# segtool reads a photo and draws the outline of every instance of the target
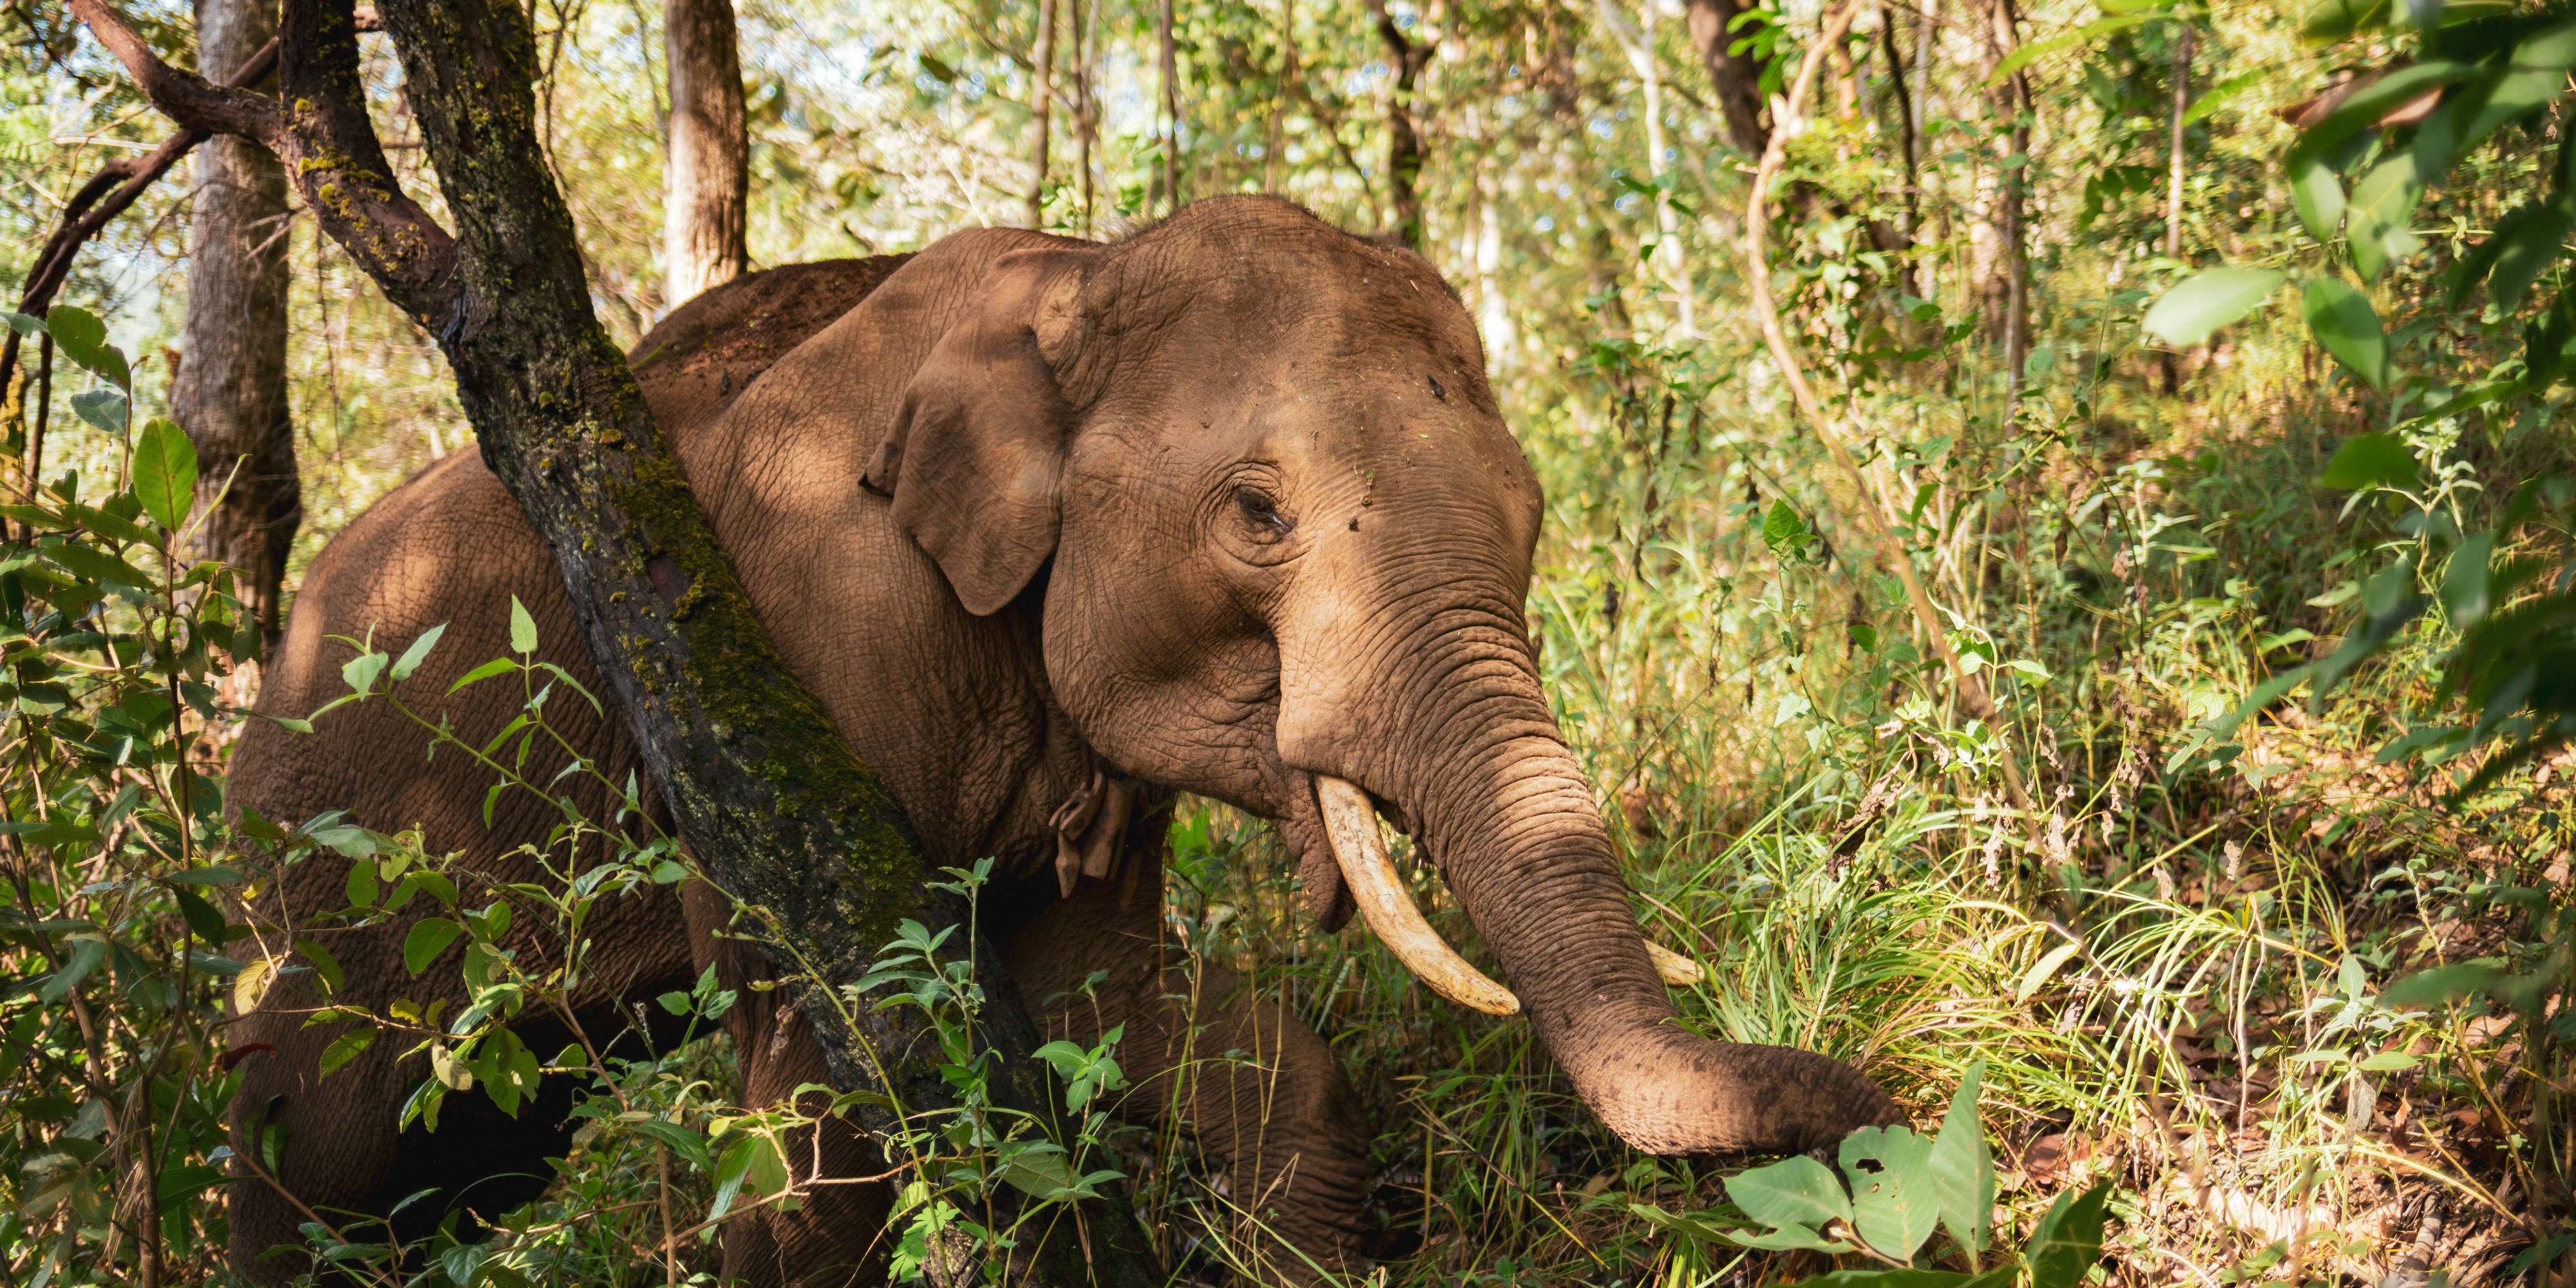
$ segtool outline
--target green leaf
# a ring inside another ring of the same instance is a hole
[[[2490,565],[2494,542],[2493,533],[2479,533],[2466,538],[2451,555],[2440,589],[2440,598],[2454,627],[2464,628],[2483,620],[2492,609],[2492,581]]]
[[[2460,963],[2417,973],[2392,983],[2378,998],[2382,1006],[2393,1008],[2426,1007],[2454,1002],[2473,994],[2491,992],[2510,978],[2505,972],[2494,967],[2477,963]]]
[[[1725,1180],[1727,1197],[1755,1220],[1773,1227],[1821,1227],[1835,1219],[1851,1220],[1853,1210],[1840,1182],[1824,1164],[1802,1154],[1759,1169],[1740,1173]]]
[[[2031,1274],[2031,1288],[2079,1288],[2091,1267],[2099,1260],[2105,1207],[2113,1186],[2105,1181],[2078,1195],[2062,1192],[2047,1214],[2042,1217],[2023,1253]]]
[[[372,692],[375,681],[382,675],[390,660],[386,654],[369,650],[343,664],[342,672],[344,680],[354,694],[366,694]]]
[[[5,318],[9,326],[24,337],[33,338],[48,331],[48,325],[45,319],[11,311],[0,310],[0,318]]]
[[[1747,1247],[1769,1251],[1815,1250],[1839,1255],[1856,1251],[1849,1243],[1825,1239],[1807,1227],[1795,1225],[1753,1236],[1736,1230],[1725,1231],[1725,1237],[1732,1242]]]
[[[176,530],[183,526],[195,503],[199,460],[194,446],[180,428],[166,419],[156,418],[147,423],[135,444],[133,465],[135,494],[146,510],[164,529]]]
[[[705,1172],[714,1173],[715,1164],[704,1137],[690,1128],[658,1118],[644,1118],[624,1125],[677,1151],[682,1158]]]
[[[2338,449],[2326,468],[2323,481],[2326,487],[2342,490],[2357,490],[2376,487],[2412,488],[2419,482],[2417,462],[2409,449],[2392,434],[2368,433],[2355,436]]]
[[[112,436],[122,438],[128,425],[128,399],[122,391],[112,388],[93,390],[74,395],[70,400],[73,411],[82,420]]]
[[[404,960],[411,976],[418,977],[451,944],[466,931],[458,922],[444,918],[426,918],[416,923],[407,934],[403,949]]]
[[[340,1035],[326,1049],[319,1061],[319,1074],[326,1076],[336,1069],[346,1064],[371,1046],[378,1036],[378,1030],[362,1027]]]
[[[2400,155],[2381,160],[2354,188],[2347,220],[2348,243],[2357,269],[2365,279],[2376,279],[2389,262],[2411,257],[2423,244],[2412,230],[2411,220],[2424,188],[2412,157]]]
[[[2197,123],[2250,90],[2264,83],[2272,74],[2266,70],[2258,70],[2239,74],[2219,83],[2197,98],[2185,112],[2184,121],[2185,126]]]
[[[1858,1233],[1871,1247],[1896,1260],[1910,1259],[1937,1227],[1941,1209],[1929,1164],[1933,1143],[1902,1126],[1861,1128],[1848,1134],[1840,1144],[1839,1161],[1852,1186],[1853,1225]]]
[[[297,952],[312,964],[316,975],[321,979],[327,992],[338,992],[344,977],[342,967],[334,955],[317,942],[309,938],[296,940],[295,947]]]
[[[2340,178],[2322,155],[2295,156],[2288,166],[2294,204],[2308,232],[2320,242],[2330,242],[2341,226],[2346,209],[2346,195]]]
[[[2148,310],[2143,321],[2144,329],[2171,344],[2186,347],[2204,343],[2213,332],[2240,319],[2264,301],[2286,277],[2276,270],[2222,267],[2205,270],[2171,289]]]
[[[130,373],[125,355],[107,340],[105,325],[97,316],[75,306],[57,305],[48,310],[47,321],[58,351],[73,362],[121,388],[130,388]]]
[[[1978,1060],[1967,1069],[1949,1105],[1928,1162],[1941,1218],[1958,1244],[1973,1251],[1982,1251],[1990,1231],[1996,1184],[1995,1172],[1977,1107],[1985,1063]]]
[[[1791,1288],[1956,1288],[1967,1283],[1969,1276],[1955,1272],[1905,1268],[1837,1270],[1798,1282]]]
[[[519,669],[519,663],[510,658],[497,658],[475,667],[452,684],[448,692],[452,694],[470,685],[501,674],[514,672]]]
[[[2499,243],[2489,281],[2490,298],[2500,313],[2514,313],[2531,284],[2564,254],[2566,241],[2572,225],[2576,225],[2576,207],[2561,199],[2536,206],[2528,216],[2512,222],[2511,228],[2500,225],[2489,243]]]
[[[380,886],[377,875],[377,865],[371,861],[361,860],[353,864],[343,886],[350,907],[373,908],[380,895]]]
[[[2340,363],[2373,388],[2385,390],[2389,377],[2387,343],[2384,329],[2370,302],[2360,290],[2338,277],[2320,277],[2309,280],[2303,291],[2302,314],[2315,337]]]
[[[441,623],[424,632],[394,663],[390,672],[391,681],[398,683],[409,678],[415,672],[438,642],[446,628],[446,623]]]
[[[2481,86],[2483,92],[2475,98],[2475,112],[2460,129],[2458,148],[2464,150],[2481,142],[2497,128],[2552,101],[2563,92],[2568,69],[2576,64],[2576,23],[2559,23],[2517,43],[2504,74]]]
[[[2358,32],[2386,21],[2389,9],[2389,0],[2321,0],[2308,10],[2301,23],[2301,34],[2309,41],[2320,43],[2338,42]]]
[[[514,594],[511,598],[510,630],[513,651],[523,655],[535,652],[539,642],[536,624],[522,603]]]
[[[1766,546],[1776,554],[1786,557],[1800,555],[1812,538],[1812,532],[1797,511],[1784,499],[1776,499],[1763,523],[1762,538]]]
[[[172,892],[186,922],[192,931],[212,948],[220,950],[225,942],[225,919],[219,910],[202,897],[183,887]]]
[[[2067,962],[2083,949],[2082,942],[2070,942],[2061,945],[2042,957],[2024,977],[2017,988],[2015,1002],[2017,1006],[2025,1003]]]

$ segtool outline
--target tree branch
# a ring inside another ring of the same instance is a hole
[[[189,130],[236,135],[259,141],[278,151],[274,138],[283,132],[284,121],[277,102],[237,87],[210,83],[196,73],[166,65],[125,18],[105,0],[69,0],[70,10],[116,58],[158,111]]]

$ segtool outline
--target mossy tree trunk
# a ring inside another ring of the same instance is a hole
[[[377,8],[404,66],[407,95],[459,231],[451,237],[399,188],[366,117],[351,0],[285,0],[277,99],[220,88],[161,62],[106,0],[72,0],[73,7],[162,110],[185,125],[255,138],[278,154],[325,228],[440,345],[487,460],[557,556],[591,655],[632,724],[648,766],[709,878],[754,910],[775,938],[769,950],[781,976],[793,980],[840,1089],[878,1091],[912,1114],[953,1106],[956,1095],[934,1069],[938,1044],[913,1009],[836,1008],[832,989],[856,979],[907,916],[936,929],[964,920],[962,902],[927,890],[918,844],[881,781],[849,751],[821,704],[788,669],[759,621],[623,359],[593,315],[572,221],[548,170],[533,121],[534,43],[523,11],[508,0],[384,0]],[[1083,1240],[1066,1223],[1028,1258],[1029,1283],[1155,1283],[1146,1242],[1122,1200],[1085,1204]],[[1036,1110],[1051,1098],[1033,1027],[1007,987],[989,988],[980,1033],[995,1055],[993,1099],[1006,1109]],[[958,934],[952,942],[985,944],[975,968],[989,984],[1007,979],[987,940]],[[896,1126],[893,1108],[861,1107],[862,1121],[880,1135]]]

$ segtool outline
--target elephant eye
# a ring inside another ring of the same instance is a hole
[[[1296,522],[1279,513],[1277,502],[1266,493],[1250,486],[1235,490],[1234,497],[1237,506],[1258,537],[1266,541],[1273,541],[1283,538],[1293,531]]]

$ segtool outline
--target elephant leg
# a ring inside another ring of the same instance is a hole
[[[1160,862],[1131,850],[1127,862],[1149,865],[1130,882],[1085,878],[1070,896],[1043,909],[1006,943],[1006,962],[1028,1005],[1050,1036],[1092,1044],[1111,1027],[1125,1027],[1116,1055],[1132,1084],[1114,1109],[1129,1121],[1186,1127],[1225,1170],[1227,1202],[1237,1215],[1238,1245],[1254,1257],[1262,1281],[1295,1284],[1358,1269],[1368,1137],[1356,1096],[1324,1041],[1282,1007],[1255,998],[1247,982],[1223,967],[1193,962],[1158,934]],[[1087,997],[1082,986],[1098,971],[1107,973]]]
[[[320,1049],[341,1030],[301,1030],[291,1015],[264,1011],[244,1022],[242,1041],[273,1043],[277,1053],[254,1055],[236,1104],[234,1149],[243,1156],[274,1160],[273,1180],[255,1175],[232,1182],[229,1215],[233,1260],[258,1284],[284,1284],[310,1264],[301,1251],[310,1246],[298,1227],[317,1218],[353,1242],[421,1246],[453,1212],[457,1237],[474,1240],[485,1222],[539,1197],[555,1175],[545,1159],[567,1153],[572,1135],[576,1080],[552,1076],[510,1116],[478,1088],[445,1096],[436,1132],[418,1122],[399,1128],[402,1106],[428,1072],[425,1058],[395,1059],[404,1044],[382,1040],[322,1081],[308,1082],[293,1071],[315,1069]],[[561,1022],[541,1020],[521,1027],[519,1036],[534,1049],[558,1050],[571,1036]],[[584,1019],[614,1023],[604,1012]],[[263,1256],[282,1245],[297,1251]]]
[[[784,1134],[791,1182],[805,1193],[791,1211],[776,1203],[739,1216],[723,1229],[723,1278],[730,1288],[835,1288],[881,1280],[890,1239],[883,1237],[893,1195],[891,1182],[835,1183],[836,1179],[869,1176],[885,1171],[879,1150],[852,1121],[827,1117]],[[772,977],[769,965],[757,947],[721,935],[731,916],[723,895],[694,882],[682,893],[691,944],[701,970],[712,963],[720,987],[736,992],[736,1002],[721,1020],[736,1049],[741,1079],[740,1104],[752,1110],[784,1105],[798,1085],[829,1085],[828,1068],[803,1014],[782,992],[751,987]],[[800,1107],[819,1116],[829,1096],[809,1092]]]

